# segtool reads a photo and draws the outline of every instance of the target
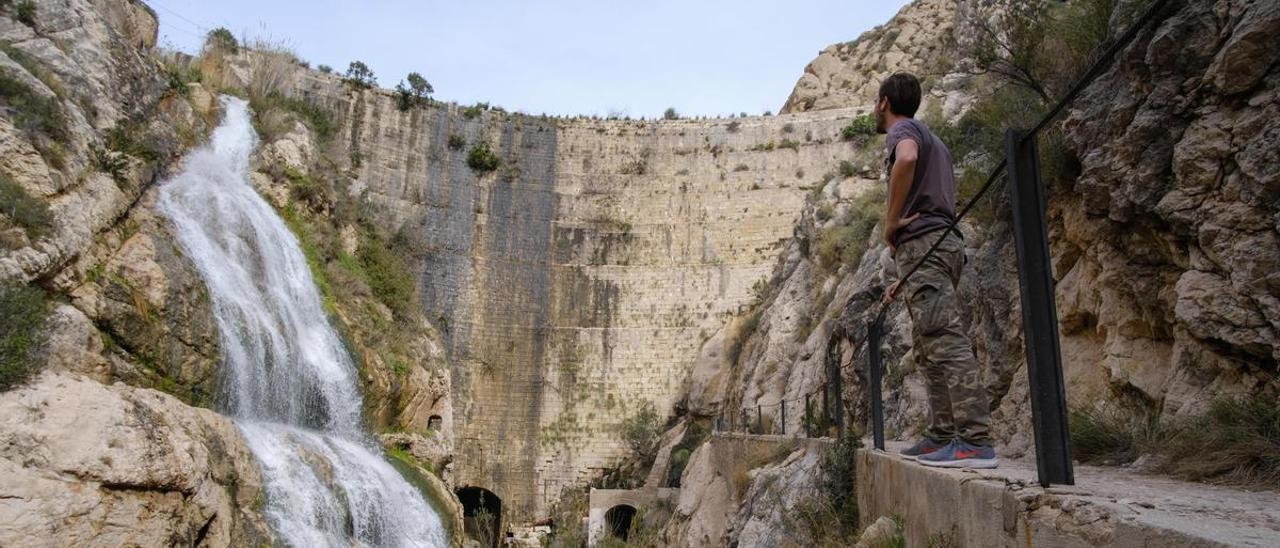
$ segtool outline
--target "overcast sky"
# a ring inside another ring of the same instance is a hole
[[[327,64],[342,72],[351,60],[362,60],[374,70],[382,87],[392,87],[410,71],[420,72],[435,86],[437,99],[467,103],[482,101],[532,114],[619,114],[654,117],[670,106],[687,115],[757,114],[780,109],[807,63],[829,44],[847,41],[892,17],[906,0],[793,0],[781,3],[750,0],[558,0],[554,1],[444,0],[295,0],[146,0],[160,16],[160,43],[195,54],[209,28],[223,26],[240,36],[264,38],[287,45],[313,65]]]

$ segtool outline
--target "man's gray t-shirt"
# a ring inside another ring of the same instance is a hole
[[[948,226],[955,217],[955,182],[951,154],[946,145],[921,122],[915,119],[906,119],[896,123],[888,130],[885,142],[888,154],[888,173],[892,172],[896,147],[901,140],[912,140],[917,144],[918,153],[913,180],[901,216],[903,218],[919,213],[920,217],[906,226],[898,230],[894,237],[894,246]]]

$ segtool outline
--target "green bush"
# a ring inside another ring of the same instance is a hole
[[[376,86],[377,80],[375,75],[371,68],[361,61],[352,61],[349,65],[344,78],[346,82],[354,87],[364,89],[368,89]]]
[[[358,252],[358,259],[364,274],[365,280],[374,296],[391,310],[398,317],[404,317],[416,303],[416,284],[413,274],[401,255],[392,250],[385,240],[372,231],[368,230]]]
[[[667,487],[680,487],[680,479],[692,453],[690,449],[681,447],[673,450],[671,454],[669,462],[668,481]]]
[[[856,476],[857,451],[862,445],[859,437],[851,432],[839,437],[825,460],[825,467],[828,472],[826,489],[838,516],[837,525],[847,530],[855,530],[859,523],[859,509],[857,505],[855,486]]]
[[[875,135],[876,131],[876,124],[873,115],[869,114],[863,114],[852,119],[849,125],[845,126],[841,131],[841,137],[845,140],[852,140],[861,137],[866,137]]]
[[[885,194],[882,187],[878,187],[874,190],[865,192],[855,199],[845,219],[822,232],[814,246],[819,265],[828,270],[837,270],[839,265],[856,265],[860,263],[874,229],[883,216]]]
[[[824,222],[830,219],[834,216],[834,206],[830,203],[823,203],[815,210],[815,216],[819,222]]]
[[[251,99],[251,107],[259,121],[270,111],[276,109],[287,111],[297,115],[315,134],[322,141],[327,141],[332,138],[338,129],[338,122],[334,113],[330,110],[306,99],[286,96],[279,93],[271,93],[260,99]],[[270,131],[263,131],[259,129],[265,139],[269,138]]]
[[[168,92],[177,95],[185,97],[189,95],[189,91],[188,84],[202,81],[203,76],[199,69],[195,67],[168,67],[165,72],[167,83]]]
[[[690,419],[681,439],[671,452],[665,486],[676,488],[681,487],[681,476],[688,463],[692,453],[696,448],[703,444],[710,433],[710,421],[706,419]]]
[[[681,118],[675,108],[670,107],[665,110],[663,115],[663,119],[668,120],[673,120]]]
[[[0,213],[7,217],[12,222],[23,229],[30,240],[38,240],[49,233],[53,225],[53,217],[45,202],[32,196],[23,188],[15,182],[7,175],[0,173]]]
[[[49,97],[42,95],[22,80],[5,70],[0,70],[0,101],[11,110],[15,125],[35,141],[50,140],[55,143],[67,141],[67,122],[63,111],[56,97]]]
[[[110,175],[118,187],[128,182],[125,171],[129,166],[129,161],[126,156],[104,148],[95,146],[91,151],[93,164],[96,169]]]
[[[406,111],[412,108],[429,104],[431,94],[434,90],[430,83],[420,74],[412,71],[407,77],[408,86],[403,80],[395,87],[398,110]]]
[[[205,39],[204,47],[209,50],[234,54],[238,53],[240,46],[239,42],[232,32],[223,27],[218,27],[208,32]]]
[[[838,173],[844,178],[849,178],[857,175],[858,171],[857,167],[853,162],[846,160],[842,160],[838,166]]]
[[[1233,397],[1221,397],[1213,401],[1205,414],[1180,423],[1174,422],[1168,441],[1147,448],[1165,456],[1162,471],[1183,479],[1280,490],[1280,401],[1275,394],[1256,393],[1247,396]]]
[[[318,71],[325,74],[333,74],[333,67],[329,65],[325,64],[320,64],[316,67]]]
[[[662,423],[652,403],[645,400],[639,407],[636,412],[627,417],[621,424],[621,437],[630,449],[645,459],[652,458],[659,437],[662,431]]]
[[[466,147],[466,139],[460,135],[456,134],[450,134],[447,140],[447,145],[450,150],[460,150]]]
[[[463,109],[462,114],[465,119],[473,119],[480,116],[483,112],[489,108],[489,104],[480,102]]]
[[[130,121],[123,121],[105,133],[105,144],[108,149],[114,152],[135,157],[148,162],[158,161],[163,155],[163,149],[164,143],[148,131],[148,127],[144,124]]]
[[[312,211],[322,211],[330,206],[334,202],[328,185],[311,177],[287,167],[283,173],[290,183],[290,193],[294,200],[306,204]]]
[[[1128,464],[1137,458],[1144,447],[1150,447],[1163,438],[1163,430],[1155,413],[1124,409],[1110,405],[1100,407],[1078,408],[1069,411],[1069,428],[1071,433],[1073,458],[1083,463],[1109,465]]]
[[[497,169],[501,163],[501,159],[497,154],[493,152],[488,143],[484,141],[480,141],[473,146],[469,152],[467,158],[467,163],[470,168],[480,174],[491,172]]]
[[[831,548],[851,546],[850,539],[858,537],[860,513],[855,490],[857,456],[856,452],[862,445],[857,435],[845,435],[838,438],[833,447],[825,452],[821,464],[824,473],[820,492],[810,498],[799,501],[783,518],[785,526],[796,533],[803,541],[798,544],[817,548]],[[887,546],[905,546],[901,536],[888,540]]]
[[[1140,455],[1149,454],[1156,456],[1157,471],[1188,480],[1272,489],[1280,489],[1280,400],[1273,394],[1262,392],[1246,396],[1217,398],[1211,402],[1206,412],[1198,416],[1163,418],[1153,411],[1141,408],[1097,407],[1070,410],[1073,457],[1087,463],[1118,465],[1135,461]]]
[[[0,390],[6,390],[23,382],[36,372],[39,365],[38,352],[44,341],[43,326],[49,306],[44,290],[32,286],[3,283],[0,287]]]
[[[36,22],[35,19],[37,12],[36,3],[32,0],[20,0],[14,7],[14,18],[17,20],[30,27],[34,27]]]

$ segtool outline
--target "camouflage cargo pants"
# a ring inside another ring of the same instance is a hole
[[[926,379],[930,413],[927,435],[936,440],[945,442],[957,437],[977,445],[990,445],[988,395],[974,354],[960,319],[956,291],[965,261],[963,239],[951,231],[938,248],[897,292],[897,298],[906,302],[913,323],[912,340],[917,359]],[[940,235],[936,231],[902,243],[895,251],[894,257],[900,275],[909,271],[925,254]]]

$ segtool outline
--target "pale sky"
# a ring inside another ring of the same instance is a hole
[[[195,54],[209,28],[223,26],[236,34],[284,43],[313,65],[328,64],[341,73],[352,60],[362,60],[373,69],[381,86],[391,88],[412,70],[423,74],[435,87],[437,99],[467,104],[480,101],[531,114],[610,114],[655,117],[671,106],[684,115],[758,114],[780,109],[807,64],[827,45],[851,40],[893,16],[906,0],[793,0],[781,3],[750,0],[558,0],[554,1],[476,0],[309,0],[145,0],[160,16],[160,43]]]

